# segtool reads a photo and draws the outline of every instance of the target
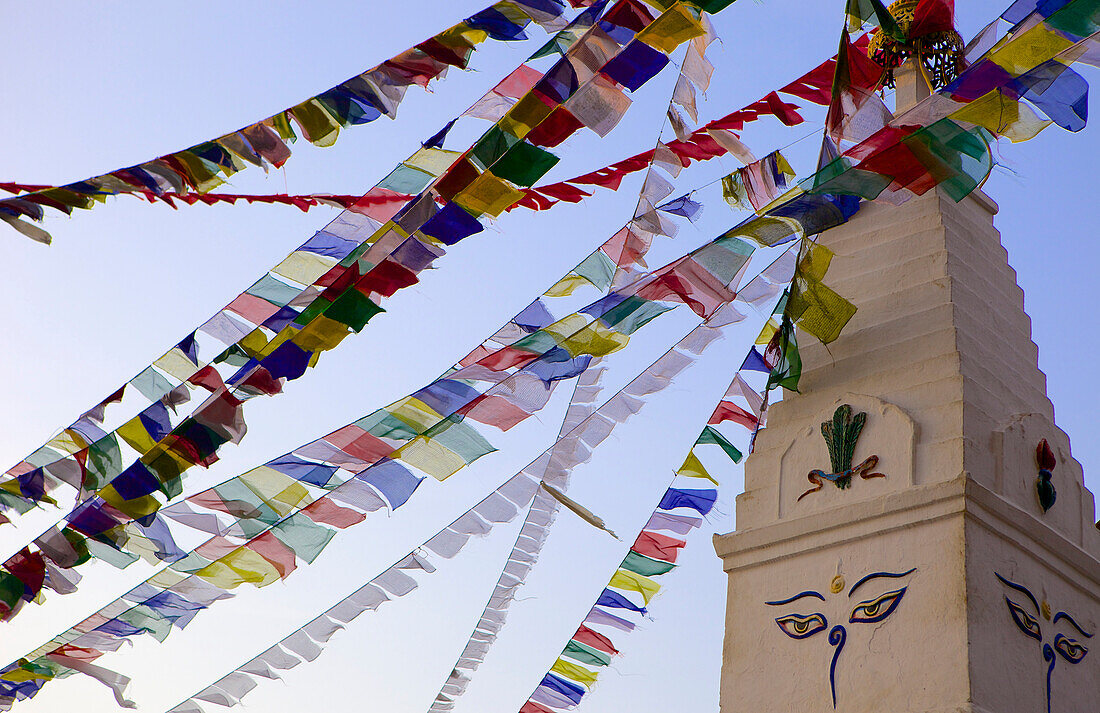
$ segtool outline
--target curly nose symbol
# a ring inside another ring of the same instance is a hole
[[[836,625],[830,630],[828,638],[829,644],[835,647],[830,666],[830,682],[833,706],[835,710],[837,704],[835,681],[835,673],[838,659],[844,647],[846,640],[846,629],[841,625]]]
[[[1051,712],[1051,678],[1056,662],[1055,654],[1053,648],[1048,644],[1044,643],[1042,651],[1044,659],[1048,664],[1046,679],[1047,713]]]

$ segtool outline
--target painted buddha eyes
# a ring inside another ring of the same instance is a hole
[[[1038,621],[1020,606],[1007,597],[1005,599],[1011,615],[1017,625],[1025,634],[1038,641],[1042,641],[1041,629]]]
[[[1060,656],[1070,663],[1076,664],[1080,662],[1088,652],[1087,648],[1075,640],[1060,633],[1054,638],[1054,647]]]
[[[907,587],[885,593],[875,598],[861,602],[854,607],[849,618],[849,623],[876,623],[882,621],[896,610],[908,588]],[[793,614],[775,619],[776,623],[785,634],[794,639],[804,639],[828,628],[828,623],[824,615],[820,613],[805,615]]]
[[[849,623],[875,623],[883,620],[895,611],[907,590],[907,586],[903,588],[885,593],[873,599],[862,602],[853,609],[849,619]]]
[[[824,616],[818,613],[807,615],[790,615],[775,619],[776,623],[786,635],[794,639],[802,639],[807,638],[827,628],[828,624]]]

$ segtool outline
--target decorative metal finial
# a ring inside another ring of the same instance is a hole
[[[885,70],[884,85],[893,88],[895,84],[894,71],[909,59],[915,57],[925,80],[931,89],[935,90],[947,85],[956,78],[963,68],[963,56],[964,44],[961,37],[954,29],[942,31],[927,32],[915,37],[911,35],[914,12],[920,0],[897,0],[887,8],[895,20],[902,35],[907,38],[904,42],[879,30],[871,39],[867,51],[868,56]]]

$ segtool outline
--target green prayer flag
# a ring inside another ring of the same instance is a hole
[[[318,315],[326,311],[328,307],[333,303],[329,300],[322,297],[316,297],[295,319],[293,323],[302,326],[307,325]]]
[[[121,473],[123,468],[122,456],[115,434],[109,434],[89,445],[85,467],[85,480],[83,486],[84,490],[97,490],[103,487]]]
[[[802,365],[793,326],[788,316],[785,315],[780,328],[767,348],[768,352],[774,348],[779,351],[779,358],[768,379],[767,389],[771,390],[777,387],[781,387],[794,392],[798,392],[798,383],[801,375]]]
[[[426,431],[423,435],[433,440],[458,455],[469,465],[481,457],[497,450],[475,429],[463,421],[454,416],[450,416]]]
[[[400,164],[378,184],[378,187],[401,193],[415,195],[420,193],[434,178],[430,173],[404,164]]]
[[[598,250],[590,254],[587,258],[574,268],[573,272],[586,280],[602,291],[606,291],[611,284],[616,268],[615,263],[603,251]]]
[[[163,642],[171,631],[171,621],[146,605],[138,605],[120,614],[116,618],[140,629],[144,630],[154,637],[158,642]]]
[[[605,312],[600,318],[603,322],[620,333],[629,336],[650,321],[674,307],[634,296],[628,296],[622,302]]]
[[[227,511],[236,518],[241,526],[256,525],[262,532],[264,528],[257,523],[272,525],[279,521],[280,517],[278,513],[265,502],[262,496],[249,487],[241,477],[236,477],[217,486],[212,490],[224,501]]]
[[[482,170],[492,167],[515,145],[519,143],[520,139],[504,131],[498,126],[494,124],[473,147],[468,157]],[[499,175],[494,168],[493,175]]]
[[[335,530],[324,527],[316,523],[303,513],[297,512],[273,527],[271,531],[277,539],[293,551],[295,555],[308,563],[312,563],[321,552],[335,534]]]
[[[300,290],[280,280],[268,273],[246,290],[247,293],[265,300],[279,307],[284,306],[300,294]]]
[[[620,567],[643,576],[652,576],[664,574],[672,570],[676,565],[672,563],[659,561],[630,550]]]
[[[707,425],[703,430],[696,442],[696,445],[710,444],[717,445],[730,457],[733,462],[738,463],[742,460],[743,454],[729,441],[711,426]]]
[[[324,313],[326,317],[347,325],[356,332],[360,331],[372,317],[385,310],[378,305],[357,289],[350,287],[341,294]]]
[[[238,344],[233,344],[213,359],[213,364],[226,363],[232,366],[242,366],[250,361],[251,357]]]
[[[110,545],[98,541],[90,538],[87,542],[91,556],[103,561],[118,569],[124,569],[135,562],[140,558],[137,555],[122,551]]]
[[[730,284],[749,260],[755,248],[746,241],[736,237],[719,238],[719,240],[696,251],[692,258],[724,284]]]
[[[4,571],[0,571],[0,603],[4,603],[10,611],[14,607],[21,597],[25,588],[24,583],[16,576]]]
[[[144,396],[151,401],[157,401],[170,391],[172,390],[173,386],[169,380],[158,372],[151,366],[147,367],[134,378],[130,383]]]
[[[557,156],[545,150],[528,143],[520,141],[507,150],[505,154],[491,165],[492,174],[509,181],[518,186],[530,187],[544,175],[560,160]]]
[[[610,664],[611,659],[610,655],[575,641],[570,640],[563,651],[562,656],[567,657],[588,665],[599,666],[606,666]]]
[[[372,435],[381,438],[404,441],[411,440],[420,435],[414,428],[397,418],[383,409],[381,409],[355,422],[355,425],[363,429]]]

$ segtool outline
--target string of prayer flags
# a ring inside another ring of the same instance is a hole
[[[717,500],[717,490],[683,489],[671,486],[661,495],[660,502],[587,614],[560,654],[520,710],[525,713],[544,713],[548,711],[571,710],[578,706],[597,681],[601,669],[611,664],[611,658],[620,652],[611,639],[612,630],[630,632],[636,625],[626,617],[635,614],[647,616],[649,604],[661,588],[656,579],[674,570],[680,550],[687,544],[685,540],[658,532],[663,529],[682,535],[701,524],[701,519],[682,516],[683,510],[691,510],[705,516]],[[438,697],[432,709],[444,709]],[[457,685],[451,684],[454,691],[461,692]]]
[[[139,597],[141,602],[103,623],[100,615],[91,619],[100,624],[89,632],[81,625],[69,633],[63,634],[26,657],[27,661],[51,655],[57,646],[93,646],[106,635],[108,644],[116,639],[149,632],[148,628],[114,625],[113,621],[126,622],[135,608],[147,606],[152,597],[169,590],[177,597],[200,596],[199,603],[206,607],[243,582],[263,586],[293,572],[293,558],[280,560],[279,545],[289,548],[296,556],[312,562],[335,532],[319,523],[333,523],[332,511],[322,514],[315,506],[326,499],[338,499],[344,511],[348,506],[369,511],[386,505],[377,495],[393,491],[392,475],[380,480],[371,472],[381,467],[391,471],[395,462],[384,458],[342,482],[335,476],[338,469],[307,457],[335,456],[335,447],[320,452],[317,447],[328,442],[329,436],[222,485],[187,499],[187,507],[175,512],[180,521],[195,526],[196,505],[236,518],[238,529],[216,527],[217,536],[196,550],[174,557],[168,572],[161,572],[130,593],[128,603]],[[369,434],[377,424],[375,439],[388,439],[405,432],[416,438],[413,423],[427,425],[421,414],[431,413],[422,400],[419,404],[405,400],[392,412],[379,412],[359,422]],[[0,672],[0,697],[22,698],[34,695],[49,678],[38,680],[35,687],[24,686],[18,671],[26,666],[18,661]],[[675,374],[691,361],[679,355],[668,365],[669,358],[661,358],[652,369],[654,377]],[[614,421],[620,410],[613,398],[575,430],[585,434],[584,423],[605,421],[601,409]],[[692,491],[671,494],[700,511],[709,496]],[[471,535],[484,529],[481,518],[472,518],[460,525],[461,531]],[[345,458],[338,465],[356,470],[367,463]],[[242,535],[248,539],[244,545],[235,545],[224,538]],[[310,487],[322,482],[321,494],[311,502]],[[416,486],[399,485],[400,497],[406,498]],[[368,492],[354,486],[364,481],[372,486]],[[409,477],[400,467],[393,475]],[[191,618],[171,624],[184,627]],[[355,523],[357,518],[345,518],[344,522]],[[645,582],[631,579],[639,587]],[[231,487],[235,481],[245,487]],[[171,629],[159,629],[164,636]]]
[[[565,4],[559,0],[507,0],[493,4],[452,27],[365,72],[273,116],[239,130],[147,162],[55,188],[45,188],[0,201],[0,214],[14,227],[27,224],[21,218],[41,221],[43,206],[70,213],[74,208],[89,209],[111,195],[138,193],[148,196],[168,196],[168,201],[177,194],[206,193],[220,185],[224,179],[250,166],[281,167],[291,155],[290,146],[300,135],[315,146],[332,146],[341,129],[368,123],[384,115],[393,119],[408,87],[416,85],[427,88],[430,82],[443,77],[450,66],[465,69],[476,46],[489,39],[505,42],[527,39],[524,30],[532,21],[551,31],[564,25]]]
[[[724,326],[738,322],[742,318],[716,312],[712,317],[683,338],[660,360],[628,384],[622,391],[599,408],[590,418],[597,419],[606,416],[621,423],[639,411],[644,403],[641,399],[666,387],[674,374],[686,364],[691,355],[701,353]],[[525,581],[525,576],[511,571],[502,571],[492,595],[464,648],[452,668],[452,672],[434,700],[430,710],[434,713],[450,710],[455,699],[463,694],[470,681],[471,671],[477,668],[496,639],[496,631],[505,619],[519,586]],[[534,563],[552,523],[553,518],[536,518],[532,516],[526,520],[513,548],[510,559]],[[564,491],[568,486],[571,469],[578,461],[560,460],[556,463],[541,463],[543,478]],[[669,514],[653,517],[650,525],[656,529],[672,529],[682,535],[700,522]],[[697,439],[697,445],[716,441],[736,461],[740,461],[741,453],[720,434],[708,426],[704,431],[704,436],[711,432],[713,440]],[[738,374],[734,381],[737,390],[752,408],[764,401]],[[764,273],[789,260],[781,258],[738,291],[738,301],[744,293],[751,293],[754,285],[768,280]],[[698,469],[689,472],[682,467],[678,475],[686,477],[710,477],[693,452],[688,457]],[[554,502],[540,493],[535,499],[544,498],[546,510],[553,512]],[[625,397],[639,400],[636,407],[625,406]],[[643,575],[650,576],[649,571],[640,571]],[[677,360],[683,363],[672,369]],[[627,558],[639,566],[637,559]],[[481,630],[492,630],[490,636]],[[731,386],[728,393],[733,393],[735,386]]]
[[[300,250],[305,261],[294,255],[253,287],[257,289],[266,280],[279,289],[280,298],[273,301],[268,294],[244,294],[198,331],[204,331],[228,348],[216,360],[241,368],[226,381],[234,388],[263,369],[275,380],[299,378],[320,352],[335,348],[350,331],[357,331],[378,308],[376,301],[418,281],[417,274],[445,252],[444,248],[482,229],[476,215],[498,213],[521,197],[512,184],[489,171],[502,161],[509,166],[507,156],[514,151],[539,151],[495,125],[476,144],[469,157],[481,164],[482,168],[453,152],[423,148],[384,181],[383,186],[401,171],[421,173],[433,182],[433,194],[453,198],[453,203],[438,209],[431,195],[424,193],[397,211],[377,215],[384,223],[354,210],[346,212],[315,237],[320,243],[307,242]],[[57,449],[49,447],[8,472],[17,478],[73,454],[89,444],[84,440],[80,446]],[[178,385],[151,367],[134,380],[153,379],[144,390],[136,383],[139,391],[157,401]],[[0,503],[24,511],[34,499],[20,488],[15,498],[0,490]],[[195,362],[168,373],[184,384],[209,365]],[[545,76],[526,96],[542,95],[539,88],[546,89]],[[312,296],[308,303],[295,305],[295,294]],[[47,490],[58,482],[55,475],[41,475],[47,482]],[[554,67],[572,69],[564,57]],[[98,437],[112,438],[91,424]],[[213,454],[210,448],[190,450],[206,450],[203,460]],[[541,161],[539,170],[549,167],[550,161]],[[524,103],[521,99],[509,114]],[[434,158],[448,156],[442,163]]]
[[[494,525],[510,522],[532,502],[538,481],[520,472],[387,569],[291,633],[283,637],[246,662],[170,709],[168,713],[203,713],[201,703],[209,702],[228,707],[235,706],[264,679],[280,678],[277,672],[317,659],[331,638],[364,613],[376,611],[384,604],[407,595],[419,586],[418,577],[437,572],[432,556],[448,559],[457,556],[473,536],[484,537]],[[471,518],[487,521],[486,530],[469,533],[463,523]]]
[[[777,198],[788,186],[788,180],[795,178],[795,172],[780,152],[775,151],[762,159],[752,162],[722,179],[723,198],[734,208],[749,209],[758,212]]]
[[[535,210],[545,210],[560,201],[577,202],[591,194],[579,187],[591,185],[617,190],[623,178],[631,173],[645,169],[655,153],[663,153],[665,165],[673,158],[679,168],[688,166],[692,160],[704,161],[729,153],[748,165],[756,161],[749,150],[741,143],[734,132],[742,129],[745,123],[755,121],[765,115],[776,115],[785,125],[795,125],[802,122],[795,105],[781,100],[774,91],[763,98],[739,110],[712,121],[674,141],[662,144],[654,151],[644,152],[592,172],[552,184],[526,189],[524,198],[516,205]],[[674,95],[674,102],[688,110],[693,106],[694,88],[688,100],[688,85],[706,89],[712,69],[703,54],[708,36],[692,39]],[[817,104],[829,105],[835,59],[829,59],[786,86],[781,91]],[[858,49],[866,46],[866,37],[861,37],[853,46]]]
[[[506,617],[511,602],[526,573],[537,561],[559,502],[545,497],[544,508],[533,508],[525,519],[508,562],[499,574],[494,592],[447,679],[434,699],[431,711],[441,711],[453,708],[455,699],[464,692],[470,679],[467,671],[486,655]],[[578,379],[557,443],[540,465],[544,485],[553,496],[549,482],[565,489],[574,464],[586,457],[586,449],[571,449],[561,436],[578,427],[586,430],[579,438],[590,447],[607,438],[616,423],[628,418],[637,408],[628,409],[610,419],[595,412],[601,370],[590,369]],[[584,281],[604,291],[630,272],[636,264],[644,265],[643,257],[652,238],[635,236],[634,229],[645,235],[636,219],[588,258],[542,297],[569,293]],[[705,68],[710,66],[704,55],[707,46],[715,38],[712,31],[705,36],[694,39],[688,49],[671,103],[681,102],[686,74],[704,75],[700,82],[710,81]],[[636,214],[644,214],[644,207],[659,199],[652,191],[655,167],[660,167],[675,178],[683,164],[666,148],[664,157],[659,151],[663,146],[659,142],[649,161],[647,178],[643,185]],[[662,360],[652,370],[630,384],[621,395],[624,399],[651,394],[669,384],[672,372]],[[702,208],[685,196],[666,205],[669,212],[691,218]],[[708,328],[680,345],[699,354],[713,338]],[[672,188],[661,189],[660,196],[667,197]],[[647,11],[637,5],[637,17]],[[627,8],[630,4],[619,4],[616,8]],[[532,306],[543,304],[537,300]]]
[[[540,373],[539,365],[572,362],[578,374],[588,367],[588,356],[601,356],[621,348],[641,325],[624,317],[648,303],[635,294],[630,308],[624,310],[624,298],[635,292],[636,286],[632,285],[577,312],[524,336],[511,345],[482,357],[420,391],[333,434],[189,499],[181,524],[195,527],[194,505],[235,518],[229,528],[215,527],[212,543],[229,533],[249,539],[228,553],[198,549],[190,554],[177,551],[167,522],[152,507],[139,511],[119,511],[119,504],[146,505],[146,495],[128,499],[98,497],[76,508],[68,520],[72,528],[98,543],[109,542],[118,550],[137,547],[152,559],[168,561],[170,571],[199,578],[224,590],[247,582],[261,587],[293,572],[293,559],[272,562],[262,548],[269,531],[300,558],[311,562],[333,535],[323,510],[311,510],[321,521],[297,512],[328,497],[368,511],[402,505],[419,482],[405,467],[410,466],[441,480],[493,449],[460,416],[483,419],[467,408],[485,397],[498,396],[530,415],[547,403],[549,385],[565,375]],[[531,402],[511,388],[527,374],[542,382],[545,395]],[[342,494],[362,482],[371,486],[373,491],[348,500]],[[736,280],[744,266],[732,271],[727,258],[722,273],[727,280]],[[699,263],[699,267],[697,273],[712,282],[717,278]],[[348,470],[352,477],[340,480],[333,465]],[[491,384],[483,392],[469,386],[477,380]],[[352,523],[359,520],[352,514],[337,521]],[[109,547],[98,556],[112,562]],[[160,522],[160,536],[147,528]],[[125,566],[134,558],[115,560]],[[428,403],[438,404],[442,414]]]

